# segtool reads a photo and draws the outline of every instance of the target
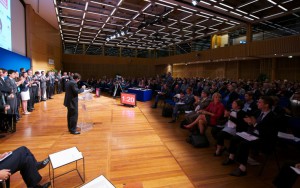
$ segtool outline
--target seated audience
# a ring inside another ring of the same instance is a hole
[[[164,100],[168,97],[170,96],[170,91],[168,87],[167,88],[167,84],[163,84],[163,86],[162,86],[160,91],[158,91],[156,96],[155,98],[155,102],[153,106],[152,104],[152,108],[157,108],[157,103],[158,105],[159,100]]]
[[[248,117],[244,118],[245,122],[249,124],[248,134],[255,135],[258,139],[251,141],[245,139],[238,136],[237,135],[231,138],[229,150],[230,155],[227,160],[223,162],[223,165],[233,164],[235,160],[239,163],[239,167],[230,173],[230,175],[235,176],[242,176],[246,175],[247,171],[246,164],[247,166],[247,161],[249,154],[250,148],[254,148],[265,153],[270,153],[274,148],[274,143],[276,142],[278,130],[277,129],[275,115],[271,110],[273,102],[271,98],[267,96],[262,96],[258,101],[258,109],[260,110],[258,116],[254,117]]]
[[[224,97],[222,101],[226,109],[231,109],[231,105],[233,101],[239,98],[239,94],[235,91],[236,89],[236,84],[234,83],[232,83],[227,85],[227,91],[225,92]]]
[[[186,110],[191,110],[191,107],[194,101],[194,95],[192,94],[192,90],[189,86],[186,90],[186,93],[183,98],[181,98],[179,102],[176,103],[173,109],[172,117],[172,121],[168,122],[171,123],[175,123],[176,121],[177,116],[179,111],[181,110],[188,111]]]
[[[248,91],[248,92],[245,93],[244,98],[245,101],[244,106],[242,109],[243,111],[247,113],[248,116],[253,116],[256,112],[258,110],[257,108],[257,104],[255,100],[253,98],[253,92]]]
[[[238,99],[234,101],[233,102],[231,111],[225,110],[224,115],[224,117],[228,118],[228,120],[225,124],[225,127],[220,131],[216,134],[217,146],[216,150],[214,154],[216,156],[220,156],[224,150],[224,141],[225,139],[229,139],[237,133],[235,132],[240,132],[247,131],[248,126],[247,125],[244,120],[246,113],[240,109],[244,108],[243,107],[243,101],[239,99]],[[213,129],[215,128],[214,126]]]
[[[198,98],[196,102],[195,103],[195,110],[185,115],[185,120],[186,118],[187,123],[191,123],[197,119],[197,118],[200,114],[200,110],[202,110],[206,108],[210,103],[211,101],[209,97],[209,91],[203,90],[201,93],[201,97],[196,97]]]
[[[221,95],[218,93],[214,93],[212,97],[212,99],[213,101],[209,104],[210,105],[203,110],[200,110],[200,114],[197,119],[193,122],[187,125],[185,125],[185,128],[190,129],[197,125],[200,131],[200,134],[204,134],[206,126],[214,126],[217,124],[217,120],[221,117],[223,116],[224,112],[225,109],[223,104],[221,102]]]

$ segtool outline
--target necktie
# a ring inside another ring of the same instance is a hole
[[[256,122],[259,123],[263,120],[264,113],[262,112],[258,118],[257,118]]]

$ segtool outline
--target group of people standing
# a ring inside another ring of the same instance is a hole
[[[68,75],[65,71],[64,75],[61,75],[61,70],[56,73],[53,71],[48,71],[47,74],[43,71],[35,71],[34,75],[32,69],[26,70],[22,67],[19,72],[14,70],[7,70],[0,67],[0,85],[1,99],[5,105],[9,106],[5,113],[10,114],[15,114],[18,121],[21,116],[19,113],[19,108],[22,103],[22,111],[24,115],[27,115],[34,110],[34,104],[45,100],[52,99],[54,94],[56,93],[58,94],[64,92],[64,87],[73,75]]]

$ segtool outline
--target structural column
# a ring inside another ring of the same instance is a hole
[[[252,30],[253,32],[252,28],[252,24],[247,24],[247,29],[246,38],[246,42],[247,44],[251,42],[252,42],[253,37],[252,36]]]

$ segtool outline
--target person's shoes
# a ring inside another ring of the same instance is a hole
[[[150,107],[154,109],[158,107],[156,105],[152,105],[152,106]]]
[[[47,187],[51,186],[51,182],[48,182],[42,185],[37,185],[33,188],[49,188]]]
[[[29,110],[28,111],[28,112],[32,112],[34,110],[31,109]]]
[[[223,152],[227,150],[226,149],[225,147],[218,152],[220,153],[216,153],[215,151],[214,156],[222,156]]]
[[[37,169],[39,170],[43,168],[48,165],[48,163],[51,161],[49,160],[51,159],[48,158],[44,159],[44,160],[37,163]]]
[[[74,131],[76,132],[72,131],[69,133],[76,135],[80,134],[80,132],[76,131]]]
[[[234,170],[230,173],[231,176],[242,177],[240,176],[244,176],[248,173],[245,171],[243,171],[239,168],[238,168]]]
[[[235,161],[229,158],[228,158],[221,164],[225,166],[232,164],[236,163],[235,162]]]
[[[172,120],[168,123],[175,123],[176,121],[177,120]]]
[[[25,112],[22,114],[27,115],[31,114],[29,113],[31,112]]]

